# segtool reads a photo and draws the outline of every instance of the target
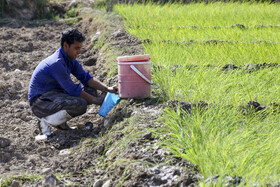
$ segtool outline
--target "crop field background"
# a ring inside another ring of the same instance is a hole
[[[280,80],[280,21],[279,4],[257,3],[197,3],[188,5],[176,4],[159,5],[151,4],[118,5],[113,9],[124,17],[127,30],[143,42],[145,53],[151,54],[153,67],[153,80],[158,87],[155,92],[167,101],[174,100],[181,102],[197,103],[202,100],[209,105],[206,110],[195,109],[189,111],[171,108],[166,111],[161,119],[165,126],[161,133],[163,137],[163,145],[177,155],[188,160],[197,165],[205,179],[219,174],[218,186],[223,183],[226,176],[239,177],[242,184],[250,186],[272,184],[279,182],[280,174],[280,116],[279,112]],[[248,105],[249,100],[264,105],[260,108],[253,108]]]

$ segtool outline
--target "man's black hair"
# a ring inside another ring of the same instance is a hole
[[[64,30],[61,37],[61,46],[62,48],[65,41],[69,46],[75,42],[73,41],[82,42],[85,40],[85,36],[76,29],[74,28],[69,28],[65,30]]]

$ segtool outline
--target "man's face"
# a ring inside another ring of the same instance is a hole
[[[80,53],[81,53],[82,43],[80,42],[74,41],[74,43],[69,46],[66,42],[64,42],[63,49],[66,54],[70,59],[75,60]]]

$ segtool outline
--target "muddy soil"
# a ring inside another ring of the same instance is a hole
[[[146,131],[152,127],[161,127],[160,123],[156,121],[160,114],[163,106],[156,97],[149,99],[138,99],[122,100],[106,119],[98,115],[99,106],[90,105],[86,114],[69,121],[69,125],[78,128],[74,130],[64,131],[52,129],[53,135],[45,141],[35,141],[34,137],[39,133],[37,126],[38,119],[31,112],[27,98],[29,82],[33,71],[39,62],[59,48],[60,35],[63,30],[69,27],[63,20],[56,21],[44,20],[22,21],[11,19],[1,22],[0,29],[0,133],[0,185],[17,186],[118,186],[185,186],[194,185],[199,177],[197,167],[189,162],[172,156],[169,152],[162,149],[157,145],[158,140],[152,132]],[[108,61],[106,57],[106,50],[98,49],[92,45],[92,36],[97,36],[97,32],[103,32],[101,25],[91,25],[95,18],[86,20],[82,18],[80,22],[70,27],[76,27],[86,34],[87,38],[85,42],[83,52],[78,59],[91,74],[110,85],[117,83],[117,75],[107,79],[105,65]],[[115,56],[141,54],[141,43],[124,31],[120,23],[112,22],[110,31],[105,40],[116,49]],[[128,140],[122,139],[132,132],[137,135],[135,139]],[[85,129],[85,122],[91,122],[94,127],[90,130]],[[121,141],[126,143],[120,144],[114,144]]]

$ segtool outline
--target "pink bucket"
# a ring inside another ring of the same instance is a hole
[[[119,96],[122,98],[142,98],[149,97],[151,93],[151,86],[152,82],[151,77],[151,65],[150,58],[151,58],[149,54],[148,54],[143,55],[127,56],[118,57],[118,78]]]

